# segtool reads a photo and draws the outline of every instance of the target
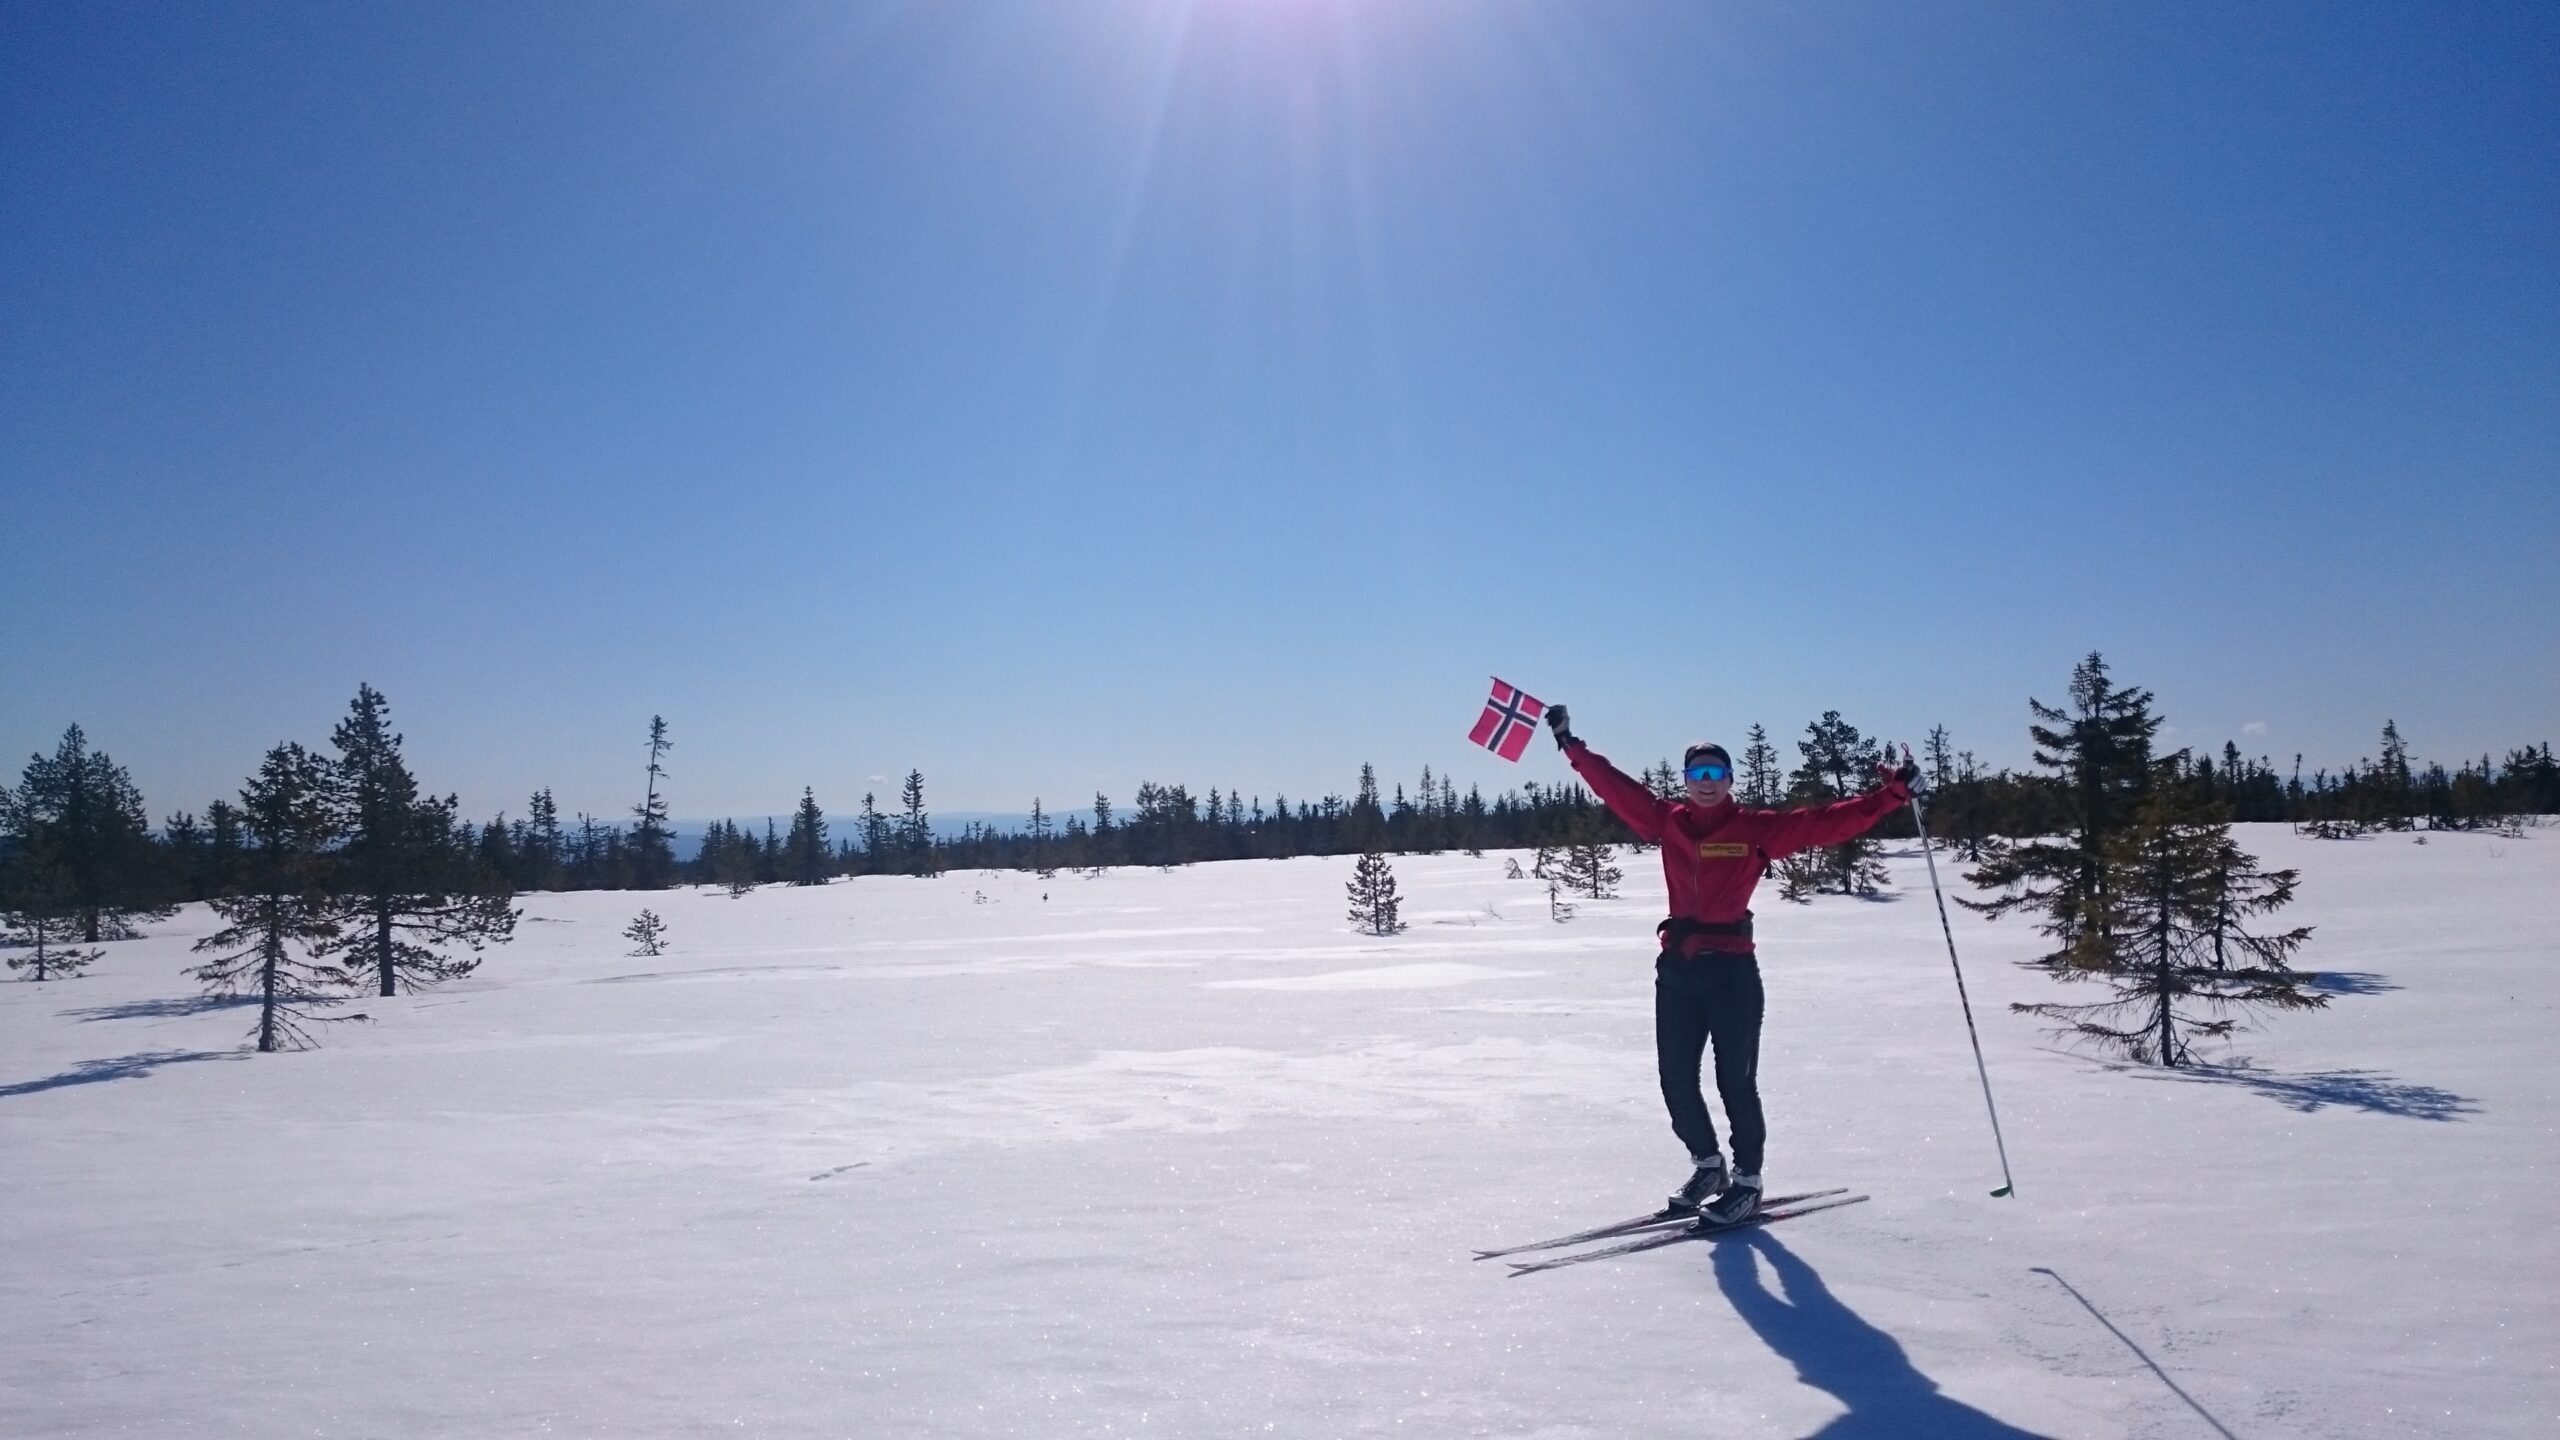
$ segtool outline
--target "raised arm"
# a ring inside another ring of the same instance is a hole
[[[1546,719],[1570,765],[1610,810],[1646,843],[1660,843],[1668,806],[1645,785],[1622,772],[1572,734],[1564,705],[1547,706]]]
[[[1826,805],[1776,812],[1763,847],[1772,859],[1838,843],[1860,836],[1910,799],[1909,774],[1889,761],[1878,767],[1883,783],[1868,793]]]

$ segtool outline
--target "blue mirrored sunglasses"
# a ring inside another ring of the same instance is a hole
[[[1687,779],[1696,782],[1712,782],[1728,780],[1731,770],[1726,764],[1712,761],[1701,761],[1685,766],[1684,773]]]

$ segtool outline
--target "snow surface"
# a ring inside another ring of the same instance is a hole
[[[1894,857],[1898,899],[1762,905],[1773,1187],[1856,1186],[1874,1200],[1757,1233],[1516,1279],[1469,1254],[1646,1209],[1684,1172],[1651,1075],[1648,957],[1661,880],[1651,855],[1630,857],[1625,895],[1552,924],[1540,883],[1502,880],[1502,855],[1396,858],[1410,931],[1366,938],[1344,920],[1347,858],[1235,863],[1084,878],[975,873],[756,892],[539,896],[480,977],[414,998],[358,1000],[316,1053],[238,1054],[253,1011],[207,1006],[178,974],[209,917],[196,906],[75,981],[0,989],[0,1436],[1360,1436],[2540,1436],[2560,1433],[2560,1254],[2552,1221],[2560,832],[2319,842],[2247,826],[2244,843],[2305,875],[2296,915],[2320,927],[2305,962],[2334,975],[2332,1008],[2242,1038],[2250,1068],[2164,1075],[2066,1053],[2004,1004],[2061,993],[2016,962],[2036,946],[2027,924],[1955,917],[2020,1192],[1991,1200],[1999,1174],[1918,854]],[[644,902],[670,922],[670,953],[636,960],[618,933]]]

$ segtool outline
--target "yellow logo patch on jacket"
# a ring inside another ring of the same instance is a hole
[[[1752,854],[1752,846],[1738,842],[1700,842],[1697,847],[1697,853],[1700,859],[1731,858],[1742,858]]]

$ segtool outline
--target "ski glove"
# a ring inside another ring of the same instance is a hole
[[[1560,750],[1569,749],[1574,738],[1569,730],[1569,720],[1566,708],[1562,703],[1546,706],[1544,717]]]
[[[1913,758],[1909,749],[1906,745],[1902,750],[1902,760],[1897,766],[1889,757],[1879,762],[1879,770],[1889,777],[1900,780],[1907,789],[1917,780],[1920,770]]]

